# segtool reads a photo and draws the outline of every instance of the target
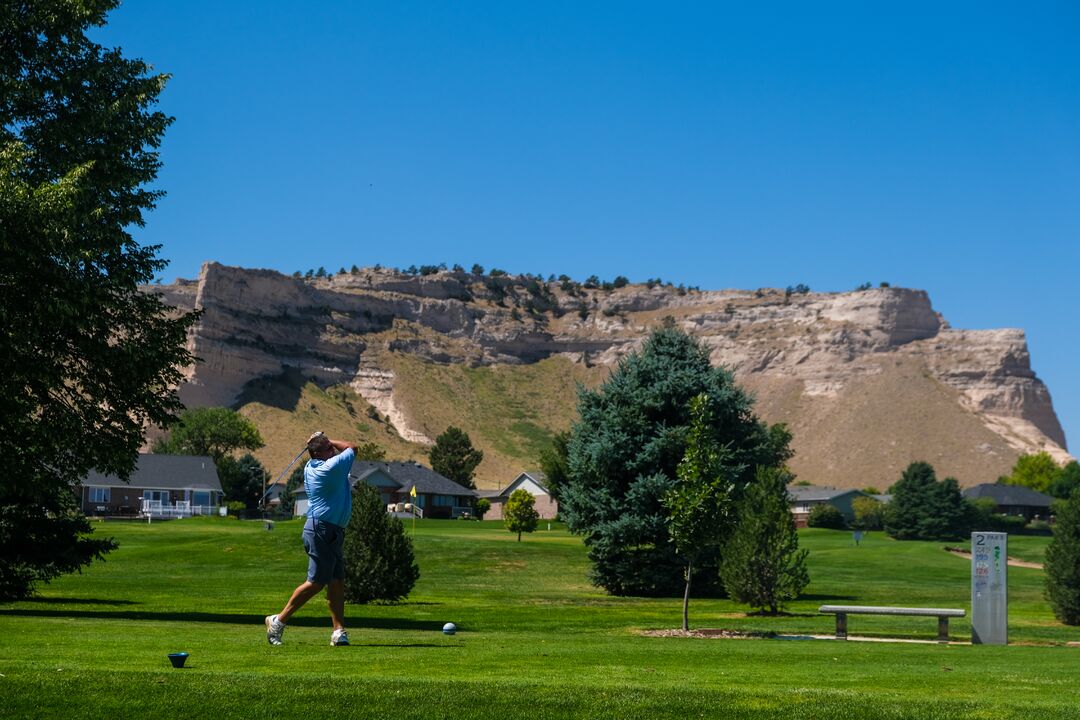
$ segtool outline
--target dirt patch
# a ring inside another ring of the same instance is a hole
[[[1007,564],[1010,566],[1043,570],[1043,564],[1037,563],[1026,561],[1011,557],[1007,557]],[[971,553],[960,548],[946,546],[945,550],[951,554],[971,560]]]
[[[641,631],[640,634],[647,637],[680,637],[714,639],[758,639],[775,637],[775,633],[748,632],[722,629],[700,629],[685,631],[681,629],[665,629],[663,630],[653,630]]]

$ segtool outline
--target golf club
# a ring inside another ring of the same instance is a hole
[[[269,484],[260,501],[260,506],[265,507],[265,503],[266,499],[276,484],[280,482],[282,479],[302,456],[308,451],[308,447],[306,443],[302,449],[279,475],[275,481]]]

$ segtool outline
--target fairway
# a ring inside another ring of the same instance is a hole
[[[610,597],[588,584],[584,547],[557,525],[517,541],[497,523],[419,522],[414,540],[422,577],[407,603],[346,607],[352,647],[331,648],[324,603],[318,598],[292,620],[281,648],[267,645],[261,619],[279,608],[306,570],[298,521],[281,522],[269,533],[258,523],[215,518],[182,520],[151,525],[110,523],[97,526],[121,544],[107,561],[43,587],[37,599],[0,606],[0,716],[24,718],[181,717],[189,718],[370,717],[419,718],[688,718],[1080,718],[1080,646],[1080,630],[1057,624],[1042,597],[1042,571],[1010,567],[1010,647],[776,639],[717,640],[645,637],[640,631],[676,628],[680,620],[681,601]],[[850,533],[809,529],[799,537],[810,552],[809,593],[780,618],[746,616],[746,608],[725,600],[692,600],[691,626],[791,635],[829,634],[834,620],[815,611],[823,603],[962,607],[969,610],[968,563],[932,543],[897,543],[875,532],[854,548]],[[850,621],[853,635],[932,640],[937,626],[932,619],[859,617]],[[1046,539],[1022,538],[1023,557],[1039,561]],[[954,641],[969,640],[969,621],[960,618],[951,627]],[[189,651],[188,668],[173,670],[165,654]],[[458,624],[458,635],[446,636],[439,630],[448,620]]]

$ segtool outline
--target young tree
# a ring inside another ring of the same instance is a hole
[[[77,502],[79,484],[92,469],[126,478],[133,472],[146,425],[168,426],[181,406],[173,390],[193,358],[186,348],[186,333],[196,317],[167,307],[160,294],[144,287],[166,266],[154,246],[139,245],[130,234],[164,193],[146,187],[155,180],[160,166],[157,149],[172,118],[154,109],[168,76],[153,73],[149,65],[91,41],[86,32],[103,25],[116,0],[85,0],[79,3],[7,2],[0,13],[0,253],[0,447],[7,462],[0,489],[0,599],[26,596],[36,584],[79,569],[115,547],[113,541],[95,537]]]
[[[346,569],[346,600],[355,603],[365,603],[373,601],[397,601],[407,597],[421,574],[415,560],[412,543],[401,520],[387,513],[378,490],[364,482],[358,482],[353,490],[353,509],[351,518],[345,532],[343,552]]]
[[[248,452],[238,459],[225,455],[215,464],[226,500],[243,502],[247,509],[257,509],[271,477],[262,464]]]
[[[479,498],[475,504],[474,509],[477,519],[483,520],[484,515],[491,509],[491,504],[489,500],[485,498]]]
[[[899,540],[950,540],[961,539],[969,531],[973,516],[972,506],[963,499],[957,481],[950,477],[938,483],[933,467],[926,462],[912,462],[892,489],[893,497],[885,513],[885,530],[891,536]]]
[[[786,488],[793,478],[787,470],[776,468],[758,468],[755,483],[748,488],[739,506],[738,523],[734,534],[724,547],[721,574],[726,590],[733,599],[776,615],[786,601],[796,599],[810,581],[806,565],[807,550],[798,548],[798,536]]]
[[[870,531],[875,530],[881,530],[884,526],[884,520],[885,504],[875,499],[868,497],[858,497],[853,500],[852,504],[855,520],[852,526],[858,529]],[[876,492],[872,494],[881,494]]]
[[[539,515],[535,508],[535,496],[523,489],[518,489],[513,492],[506,502],[504,509],[504,524],[507,530],[513,533],[517,532],[517,541],[521,541],[522,532],[532,533],[538,525]]]
[[[450,425],[445,432],[436,437],[434,444],[429,452],[429,458],[433,470],[467,488],[475,489],[473,478],[475,469],[483,459],[483,452],[473,447],[468,434],[456,427]]]
[[[185,410],[167,438],[158,441],[154,446],[155,453],[190,455],[209,455],[219,466],[222,458],[238,449],[254,450],[263,447],[264,443],[255,425],[244,416],[228,408],[220,407],[207,407]]]
[[[682,617],[683,631],[689,630],[688,608],[695,562],[702,554],[714,550],[730,531],[733,523],[732,506],[733,485],[731,469],[725,466],[725,454],[713,435],[714,423],[707,394],[699,394],[690,401],[690,424],[686,442],[686,451],[677,468],[677,479],[663,496],[663,505],[667,512],[668,530],[671,541],[684,564],[684,587]]]
[[[1045,553],[1044,563],[1045,581],[1045,594],[1058,620],[1069,625],[1080,625],[1080,491],[1075,491],[1065,503],[1058,503],[1057,521],[1053,527],[1053,537]]]
[[[783,433],[772,434],[752,413],[752,399],[736,385],[730,372],[710,365],[708,350],[691,337],[674,328],[661,328],[653,333],[638,352],[627,355],[605,383],[596,389],[580,391],[578,406],[580,421],[573,426],[568,443],[568,480],[559,492],[560,512],[572,531],[583,536],[592,565],[591,581],[616,595],[678,596],[685,590],[683,564],[670,540],[662,498],[676,481],[678,465],[684,456],[690,421],[689,400],[702,392],[709,396],[715,440],[727,448],[727,465],[735,470],[731,479],[738,488],[752,482],[756,465],[777,466],[788,456]],[[695,562],[698,589],[707,595],[720,591],[716,551],[702,554]]]

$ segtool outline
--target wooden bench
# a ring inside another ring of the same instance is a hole
[[[949,642],[948,625],[950,617],[964,617],[966,612],[962,609],[886,607],[876,606],[856,606],[824,605],[819,608],[819,612],[826,614],[836,614],[836,639],[847,639],[847,615],[852,614],[882,615],[929,616],[936,616],[938,620],[938,632],[937,641],[942,642]]]

